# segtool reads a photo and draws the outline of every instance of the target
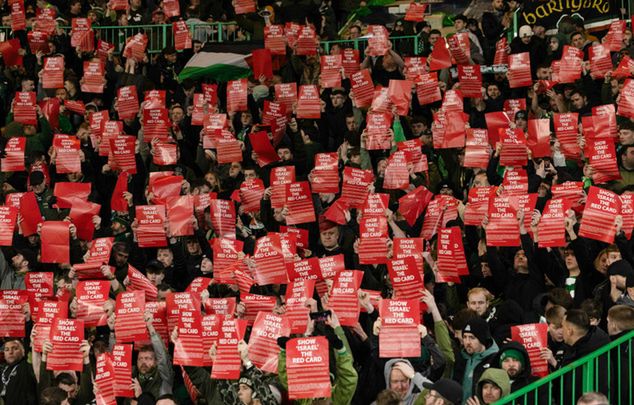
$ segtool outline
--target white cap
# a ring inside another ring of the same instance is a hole
[[[523,25],[519,30],[519,37],[522,38],[527,37],[531,37],[533,34],[532,28],[528,25]]]

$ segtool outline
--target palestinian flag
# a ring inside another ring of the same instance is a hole
[[[249,55],[226,52],[210,52],[200,51],[189,60],[179,75],[179,80],[190,78],[194,79],[204,77],[212,79],[218,82],[225,82],[247,77],[251,74],[251,70],[244,58]]]

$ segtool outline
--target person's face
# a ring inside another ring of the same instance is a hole
[[[233,178],[237,177],[240,173],[242,170],[240,163],[232,163],[229,170],[229,176]]]
[[[252,404],[252,397],[253,391],[248,385],[244,384],[239,384],[238,397],[241,403],[241,404],[248,405]]]
[[[514,260],[514,268],[517,270],[528,268],[527,267],[528,264],[526,256],[523,250],[519,250],[515,255]]]
[[[390,373],[390,389],[394,391],[402,398],[404,398],[409,390],[410,380],[399,370],[393,368]]]
[[[59,89],[57,89],[55,94],[56,98],[63,101],[67,99],[67,93],[65,89],[63,88]]]
[[[200,246],[197,241],[193,240],[188,240],[186,244],[187,250],[187,252],[191,255],[196,255],[200,254],[201,250]]]
[[[384,160],[380,160],[377,164],[377,174],[380,176],[378,177],[382,177],[385,175],[385,171],[387,166],[387,160],[383,159]]]
[[[182,108],[176,107],[170,111],[170,117],[172,121],[174,124],[178,124],[183,120],[184,116],[184,111]]]
[[[623,163],[629,167],[630,167],[634,166],[634,148],[630,148],[632,147],[628,148],[627,153],[623,155]]]
[[[337,246],[339,237],[339,231],[338,227],[332,227],[334,228],[327,229],[321,232],[320,233],[320,240],[322,244],[325,248],[333,248]]]
[[[27,92],[34,91],[35,89],[34,81],[32,80],[25,80],[21,82],[22,91]]]
[[[152,371],[156,365],[156,358],[153,352],[148,351],[146,352],[139,352],[137,360],[137,367],[140,373],[146,374]]]
[[[549,323],[548,328],[549,333],[551,337],[555,342],[559,343],[563,341],[564,334],[563,329],[563,325],[559,324],[551,323]]]
[[[571,40],[571,45],[579,49],[582,49],[584,44],[584,39],[582,35],[581,34],[577,34],[573,36]]]
[[[562,322],[563,332],[563,341],[568,345],[573,345],[574,343],[574,329],[573,325],[568,322],[564,319],[563,324]]]
[[[621,256],[620,252],[616,251],[617,252],[610,251],[609,253],[608,251],[606,265],[609,266],[613,263],[619,260],[621,260]]]
[[[431,147],[433,142],[433,138],[431,134],[427,133],[428,134],[422,134],[421,137],[421,142],[426,146]]]
[[[293,156],[289,148],[279,148],[277,152],[279,158],[283,161],[288,161],[292,160]]]
[[[462,333],[462,344],[464,349],[467,354],[471,355],[475,353],[482,353],[485,349],[484,345],[471,333],[467,332],[468,333]]]
[[[68,399],[74,399],[77,395],[78,387],[76,383],[72,384],[67,384],[61,383],[57,385],[59,386],[58,387],[62,389],[67,393],[68,397]]]
[[[198,53],[202,48],[202,43],[198,42],[197,42],[193,44],[193,51],[194,53]]]
[[[137,8],[141,7],[142,0],[130,0],[130,3],[132,7],[136,9]]]
[[[33,125],[29,124],[23,126],[23,132],[25,136],[32,136],[36,134],[36,127]]]
[[[434,33],[429,35],[429,42],[432,46],[435,45],[435,44],[440,37],[440,34]]]
[[[76,3],[72,3],[71,6],[70,10],[72,14],[79,14],[81,10],[81,2],[74,2]]]
[[[331,97],[332,104],[334,108],[339,108],[343,106],[345,101],[345,97],[343,95],[339,94],[332,96]]]
[[[492,6],[495,11],[501,11],[504,9],[504,5],[503,0],[493,0],[492,2]]]
[[[474,187],[482,187],[489,186],[488,178],[486,174],[487,173],[479,173],[479,174],[475,176],[473,184]]]
[[[486,312],[488,308],[488,302],[484,294],[479,292],[477,292],[469,295],[467,303],[468,308],[476,312],[479,316],[483,316]]]
[[[218,185],[218,181],[216,176],[212,173],[206,173],[204,177],[205,180],[212,188],[217,186]]]
[[[500,95],[500,91],[497,85],[491,85],[487,87],[487,96],[491,99],[497,99]]]
[[[358,154],[353,154],[355,155],[351,155],[350,160],[353,164],[360,164],[361,162],[361,156]]]
[[[4,353],[5,361],[10,365],[14,364],[19,361],[24,357],[24,350],[22,347],[22,345],[14,341],[10,341],[4,344]]]
[[[171,54],[166,54],[165,57],[166,61],[170,63],[175,63],[177,60],[177,54],[175,53]],[[162,23],[162,21],[156,22],[158,23]],[[161,19],[162,20],[162,17]]]
[[[7,27],[11,26],[11,16],[9,15],[2,17],[2,26]]]
[[[205,257],[201,262],[201,272],[204,274],[208,274],[212,272],[213,270],[213,264],[211,260],[209,258]]]
[[[626,277],[625,277],[621,275],[611,275],[613,276],[609,276],[609,278],[611,282],[614,280],[618,289],[622,291],[624,291],[626,287]]]
[[[245,180],[254,179],[258,178],[257,177],[255,170],[251,169],[247,169],[245,170],[244,171],[244,176]]]
[[[549,80],[550,78],[550,69],[546,67],[539,67],[536,72],[536,76],[538,80]]]
[[[629,129],[620,129],[619,132],[619,143],[622,145],[627,145],[634,144],[634,131]]]
[[[491,404],[495,402],[501,398],[502,390],[496,385],[488,382],[483,384],[482,393],[482,397],[485,404]]]
[[[157,401],[155,405],[176,405],[176,404],[173,400],[168,398],[169,399],[161,399]]]
[[[455,21],[454,22],[454,27],[456,31],[460,31],[465,29],[466,27],[466,22],[460,19]]]
[[[573,250],[571,249],[566,249],[564,253],[565,263],[568,270],[574,269],[578,269],[578,265],[576,257]]]
[[[117,266],[123,266],[127,264],[129,255],[128,253],[120,252],[113,252],[114,259]]]
[[[247,126],[251,125],[253,121],[251,113],[245,112],[243,112],[241,116],[241,123],[243,126]]]
[[[356,27],[352,27],[350,30],[350,37],[351,39],[355,39],[360,37],[360,32],[358,28]]]
[[[526,132],[527,130],[527,120],[522,118],[516,118],[515,123],[517,128],[522,129],[522,131]]]
[[[416,122],[412,124],[412,130],[414,135],[416,136],[420,136],[421,133],[426,129],[424,124],[421,122]]]
[[[164,272],[147,272],[146,274],[148,279],[153,285],[157,286],[161,284],[165,276]]]
[[[576,93],[572,95],[571,100],[572,105],[574,109],[579,110],[583,108],[586,104],[586,97],[579,94],[580,93]]]
[[[346,126],[348,131],[351,132],[356,132],[357,128],[356,119],[355,121],[354,117],[346,117]]]
[[[554,52],[558,50],[559,46],[559,40],[556,38],[551,38],[549,41],[549,47],[552,52]]]
[[[172,252],[168,249],[158,249],[157,254],[157,260],[163,264],[166,268],[172,265],[173,261],[173,256]]]
[[[504,369],[507,373],[510,378],[513,379],[517,376],[518,376],[521,371],[522,366],[520,361],[514,358],[510,357],[506,357],[502,363],[502,369]]]

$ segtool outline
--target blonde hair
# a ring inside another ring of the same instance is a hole
[[[554,305],[554,306],[548,309],[545,314],[546,319],[549,324],[553,324],[556,326],[561,326],[563,322],[564,318],[566,314],[566,309],[562,306],[558,305]]]
[[[634,330],[634,308],[626,305],[615,305],[609,309],[608,313],[608,317],[611,321],[615,323],[618,328],[623,331],[627,331]]]
[[[468,298],[473,294],[483,294],[488,303],[490,303],[494,298],[493,294],[492,294],[485,288],[480,287],[477,287],[470,289],[467,294],[467,298]]]

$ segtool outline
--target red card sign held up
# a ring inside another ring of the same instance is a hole
[[[42,225],[40,234],[42,246],[40,259],[42,263],[69,263],[70,261],[69,241],[70,237],[69,230],[70,223],[63,221],[45,221]]]
[[[50,340],[53,346],[53,350],[48,354],[47,365],[47,370],[56,370],[63,371],[68,370],[81,371],[83,368],[83,357],[79,349],[81,344],[84,339],[84,322],[80,320],[70,319],[55,318],[50,329]]]
[[[271,313],[259,312],[255,320],[251,333],[249,341],[249,358],[255,366],[268,373],[277,373],[278,367],[278,356],[280,349],[277,343],[277,338],[283,336],[290,336],[290,326],[286,316],[276,315]]]
[[[548,326],[546,323],[538,323],[536,324],[527,324],[515,326],[511,326],[511,334],[512,340],[521,343],[527,350],[533,375],[541,377],[548,375],[548,362],[544,359],[540,358],[542,348],[548,348],[547,336]]]
[[[419,357],[421,352],[420,335],[418,331],[418,327],[420,316],[419,301],[414,299],[409,300],[383,299],[379,301],[379,313],[382,321],[379,336],[379,354],[381,358],[406,357]]]
[[[620,200],[618,195],[608,190],[593,186],[591,186],[589,190],[579,232],[579,236],[601,241],[607,243],[613,243],[615,234],[614,221],[615,217],[620,214]]]
[[[322,336],[302,338],[291,339],[287,343],[287,358],[286,364],[288,375],[288,387],[289,399],[318,398],[331,397],[331,388],[329,372],[329,357],[328,342],[326,338]]]

